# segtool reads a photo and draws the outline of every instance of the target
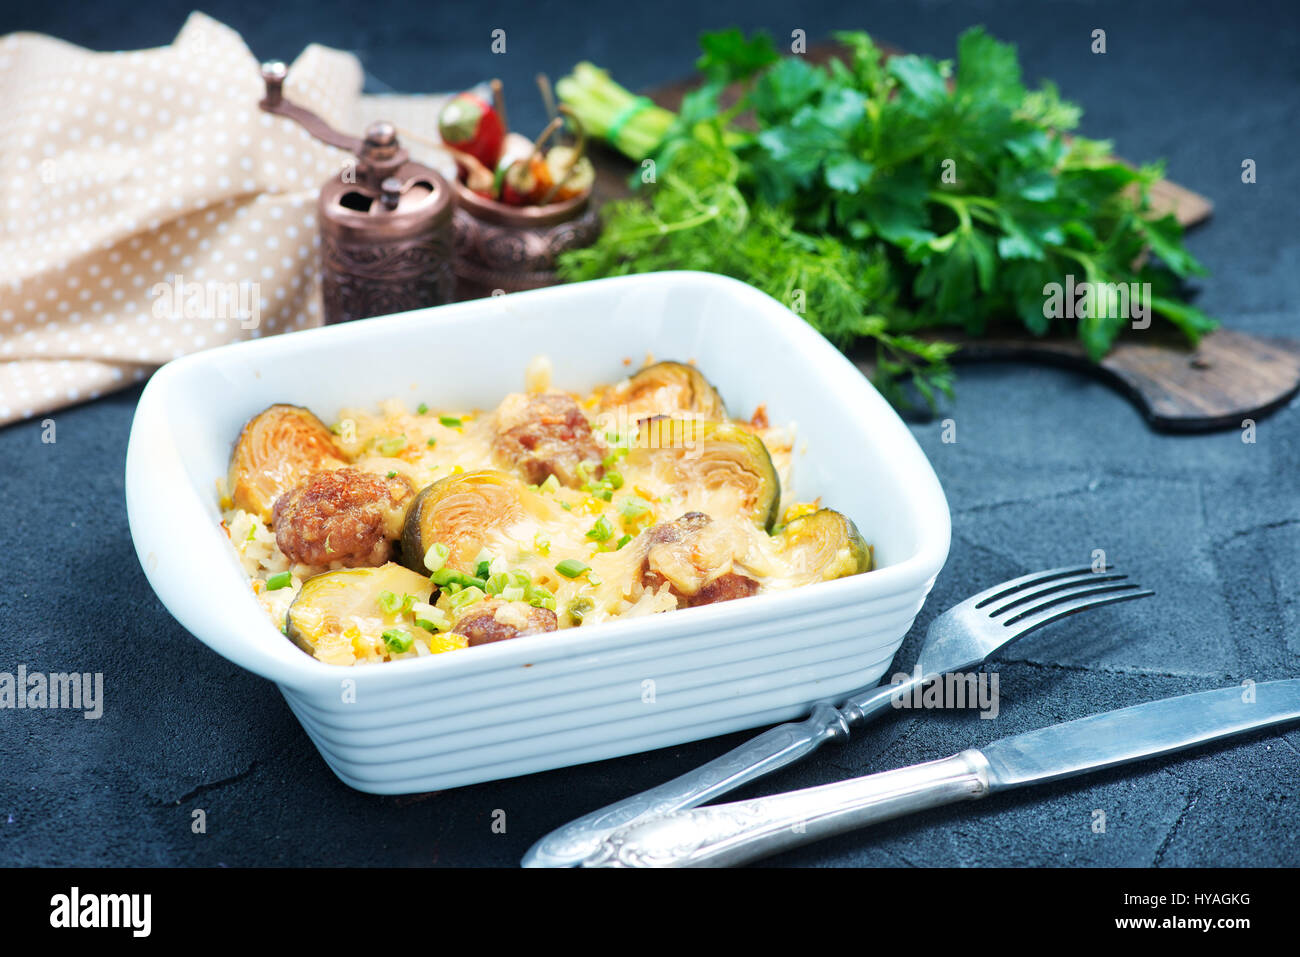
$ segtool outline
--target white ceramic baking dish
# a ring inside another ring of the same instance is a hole
[[[707,273],[673,272],[611,279],[504,296],[236,344],[178,359],[156,372],[141,397],[132,428],[126,464],[126,494],[132,536],[145,573],[163,603],[184,627],[224,657],[276,683],[329,766],[351,787],[378,794],[436,790],[633,753],[789,719],[815,702],[880,680],[948,555],[951,522],[945,498],[930,464],[901,420],[851,363],[783,305],[744,284]],[[490,408],[522,385],[525,365],[540,353],[552,358],[555,384],[578,390],[618,379],[647,355],[697,361],[737,415],[765,403],[772,423],[795,423],[799,433],[793,481],[800,497],[818,497],[852,517],[874,549],[880,570],[798,590],[483,646],[427,658],[345,668],[320,663],[295,647],[264,617],[221,527],[216,487],[239,429],[249,417],[275,401],[306,405],[329,422],[341,407],[372,404],[393,396],[449,406]]]

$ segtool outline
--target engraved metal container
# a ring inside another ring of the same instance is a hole
[[[509,293],[557,284],[556,259],[562,252],[592,244],[599,235],[600,221],[590,191],[557,203],[529,206],[512,206],[476,194],[455,181],[456,206],[453,217],[456,252],[457,298],[468,299],[491,295],[498,291]]]
[[[260,105],[263,110],[293,119],[319,140],[355,154],[358,160],[323,185],[318,200],[324,318],[328,324],[448,303],[456,297],[456,278],[453,270],[452,193],[447,181],[435,170],[411,160],[391,123],[373,123],[361,139],[334,130],[319,117],[283,98],[282,89],[287,70],[282,62],[263,65],[266,94]]]

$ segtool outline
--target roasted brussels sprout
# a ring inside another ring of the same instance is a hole
[[[495,421],[497,432],[493,445],[493,454],[497,464],[517,470],[530,484],[541,484],[551,476],[565,486],[578,487],[583,481],[580,467],[588,462],[595,473],[599,472],[603,452],[593,436],[590,424],[575,400],[566,394],[553,392],[528,395],[519,394],[508,397],[497,410]]]
[[[409,594],[420,602],[428,602],[433,588],[428,578],[394,563],[389,563],[379,567],[342,569],[324,573],[308,579],[290,606],[286,618],[286,634],[302,649],[325,661],[349,663],[354,652],[353,640],[382,641],[378,635],[363,635],[356,619],[372,622],[381,632],[400,624],[406,633],[421,636],[436,648],[440,637],[402,619],[400,601]],[[385,603],[380,599],[395,595],[399,604]]]
[[[338,468],[347,464],[327,427],[309,409],[285,404],[276,404],[250,419],[243,428],[232,453],[228,479],[229,493],[234,506],[256,515],[264,522],[270,522],[275,501],[285,492],[315,472]]]
[[[400,537],[406,504],[412,493],[411,483],[404,477],[395,475],[389,478],[351,466],[311,475],[278,498],[273,509],[272,522],[279,548],[291,562],[323,566],[338,561],[349,566],[386,564],[392,553],[392,543]]]
[[[548,608],[531,606],[528,602],[489,600],[471,606],[455,623],[453,631],[466,637],[469,647],[515,638],[525,635],[557,631],[557,614]]]
[[[448,551],[441,559],[443,566],[471,574],[486,532],[509,524],[522,514],[520,481],[509,473],[493,470],[480,470],[446,477],[425,488],[418,494],[407,512],[402,539],[402,563],[420,573],[430,572],[425,559],[433,545],[441,545]]]
[[[736,507],[762,527],[770,530],[777,518],[780,496],[780,481],[764,442],[755,434],[733,423],[664,418],[642,421],[627,461],[635,465],[649,464],[661,478],[689,494],[691,488],[714,492],[732,490],[736,496]]]
[[[839,512],[828,508],[822,508],[811,514],[791,520],[780,532],[781,546],[787,557],[797,568],[796,574],[805,582],[835,579],[872,570],[873,564],[873,553],[852,521]]]
[[[603,409],[625,408],[632,421],[649,416],[692,413],[701,418],[711,420],[727,419],[725,404],[717,391],[699,371],[690,365],[673,361],[660,361],[647,366],[622,383],[607,392],[602,403]]]

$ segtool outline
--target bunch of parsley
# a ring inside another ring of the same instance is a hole
[[[1151,310],[1177,327],[1193,342],[1217,324],[1181,299],[1182,280],[1205,271],[1182,245],[1182,229],[1172,215],[1154,216],[1147,191],[1161,176],[1160,166],[1130,167],[1112,158],[1109,142],[1067,136],[1081,115],[1049,82],[1032,91],[1023,86],[1016,50],[975,28],[960,36],[955,63],[911,55],[885,58],[865,32],[836,33],[850,55],[818,67],[797,56],[781,58],[762,33],[748,40],[736,30],[704,35],[698,65],[706,82],[686,98],[677,121],[657,151],[654,181],[641,196],[606,206],[604,232],[596,245],[564,255],[561,272],[569,280],[673,268],[715,271],[747,281],[791,306],[841,348],[865,340],[876,344],[878,379],[896,401],[903,399],[900,383],[910,381],[932,405],[937,391],[951,394],[950,344],[916,333],[951,327],[978,337],[994,322],[1016,317],[1036,336],[1071,323],[1091,357],[1103,357],[1129,320],[1112,311],[1075,319],[1047,318],[1045,287],[1073,275],[1076,283],[1151,283]],[[740,100],[725,105],[724,89],[745,80]]]

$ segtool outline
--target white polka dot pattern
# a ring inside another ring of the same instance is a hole
[[[198,349],[321,324],[316,197],[321,184],[338,172],[350,155],[320,143],[291,121],[258,110],[263,88],[258,63],[236,32],[196,12],[169,47],[122,53],[94,53],[42,35],[12,34],[0,39],[0,151],[10,172],[0,183],[0,424],[27,418],[128,385],[172,358]],[[360,96],[363,70],[351,54],[312,44],[290,66],[286,95],[341,128],[355,129],[360,108],[373,109],[382,98]],[[422,98],[405,98],[408,116]]]

